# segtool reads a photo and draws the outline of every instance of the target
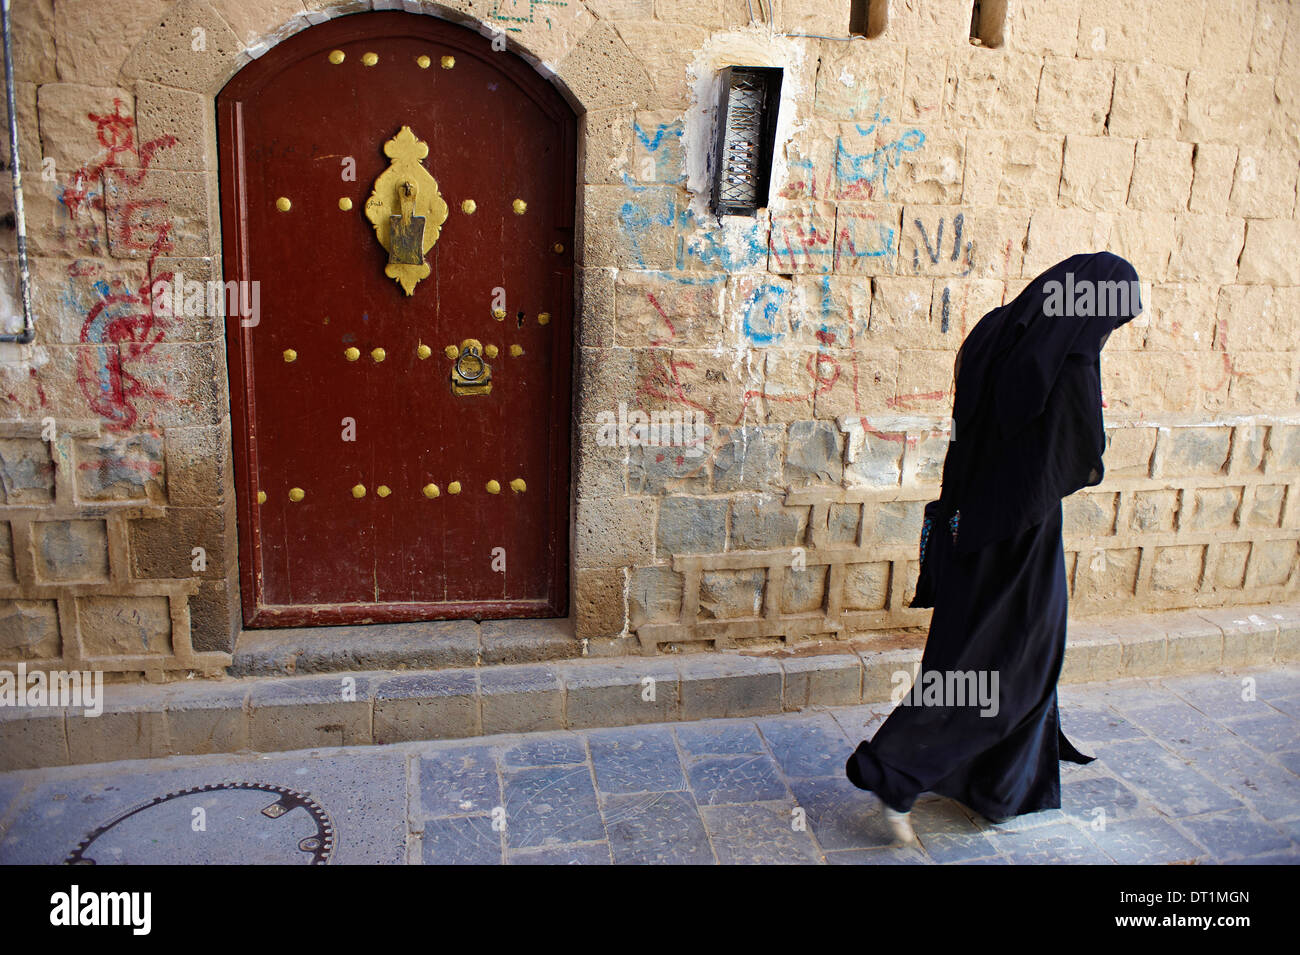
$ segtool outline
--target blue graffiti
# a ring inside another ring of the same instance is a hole
[[[843,188],[865,188],[873,193],[878,186],[883,197],[889,196],[889,172],[900,164],[904,153],[915,151],[925,144],[925,135],[920,129],[911,128],[896,139],[868,153],[853,153],[846,148],[842,137],[837,137],[836,171]],[[866,137],[876,130],[878,123],[873,123],[868,126],[857,125],[858,133]],[[886,117],[879,125],[890,122]],[[878,113],[876,119],[881,121]]]
[[[660,124],[656,127],[653,137],[647,135],[638,121],[634,121],[634,133],[638,139],[648,151],[654,152],[658,151],[666,135],[680,142],[683,132],[683,123],[679,120],[665,124]]]
[[[778,329],[778,317],[786,292],[785,288],[773,285],[763,285],[753,291],[747,298],[744,309],[743,331],[752,343],[759,345],[771,344],[781,340],[785,336]]]

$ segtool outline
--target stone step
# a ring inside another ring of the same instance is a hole
[[[648,657],[565,660],[423,670],[361,669],[328,675],[258,676],[167,684],[105,686],[104,713],[92,718],[77,710],[0,708],[0,771],[176,755],[275,751],[472,737],[482,735],[767,715],[819,705],[836,706],[890,701],[898,670],[914,673],[920,661],[923,632],[822,645],[807,653],[694,653]],[[1062,683],[1078,683],[1201,672],[1300,660],[1300,602],[1071,621]]]

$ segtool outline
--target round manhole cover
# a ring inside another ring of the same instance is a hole
[[[307,794],[279,786],[259,783],[219,783],[170,792],[128,811],[92,831],[66,859],[66,864],[325,864],[335,848],[333,827],[327,812]]]

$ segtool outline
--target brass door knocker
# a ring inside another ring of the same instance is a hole
[[[364,210],[375,231],[379,243],[390,255],[384,273],[398,282],[408,296],[412,295],[415,285],[430,274],[431,268],[424,259],[437,240],[442,226],[448,216],[448,206],[439,193],[438,184],[421,162],[429,152],[428,144],[418,139],[409,127],[403,126],[395,136],[384,144],[384,152],[390,159],[390,165],[376,180]]]

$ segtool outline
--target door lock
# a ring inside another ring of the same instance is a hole
[[[466,339],[461,344],[458,351],[455,346],[450,346],[445,350],[449,358],[455,356],[451,374],[452,390],[454,394],[461,396],[486,395],[491,392],[491,369],[483,357],[484,348],[477,339]]]

